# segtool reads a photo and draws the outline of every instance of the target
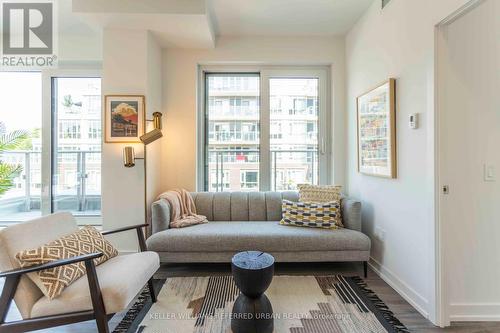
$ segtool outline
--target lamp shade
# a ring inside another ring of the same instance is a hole
[[[134,148],[130,146],[126,146],[123,150],[123,158],[124,166],[127,167],[134,167],[135,165],[135,155]]]
[[[161,130],[162,128],[162,113],[158,112],[154,112],[153,115],[153,124],[155,129]]]
[[[156,128],[151,131],[141,136],[140,139],[143,143],[143,144],[147,145],[155,141],[163,136],[162,132],[160,129],[156,129]]]

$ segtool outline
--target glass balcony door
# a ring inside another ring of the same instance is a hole
[[[101,209],[101,187],[100,183],[101,173],[101,79],[90,77],[52,77],[52,178],[52,211],[71,211],[74,215],[93,216],[99,216]]]

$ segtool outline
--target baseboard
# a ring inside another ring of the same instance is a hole
[[[418,293],[401,279],[392,272],[383,266],[382,264],[372,257],[370,257],[369,265],[374,272],[383,280],[388,284],[420,313],[424,318],[428,319],[429,317],[428,309],[429,303],[427,299]]]
[[[449,318],[451,322],[460,321],[500,321],[500,303],[451,303],[449,307],[449,311],[450,315]]]

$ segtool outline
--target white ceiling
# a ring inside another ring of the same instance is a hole
[[[214,15],[214,23],[217,34],[223,36],[239,35],[244,36],[309,36],[344,35],[352,27],[374,0],[208,0]]]
[[[215,46],[216,36],[318,36],[345,35],[374,0],[140,0],[66,0],[60,2],[60,31],[62,35],[94,35],[103,28],[116,28],[149,30],[153,32],[163,47],[199,48],[210,48]]]

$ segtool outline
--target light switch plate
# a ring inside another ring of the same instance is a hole
[[[418,113],[414,113],[409,115],[409,128],[412,129],[418,129],[419,124],[418,121]]]
[[[484,181],[491,182],[497,181],[496,180],[496,170],[494,165],[490,164],[484,164]]]

